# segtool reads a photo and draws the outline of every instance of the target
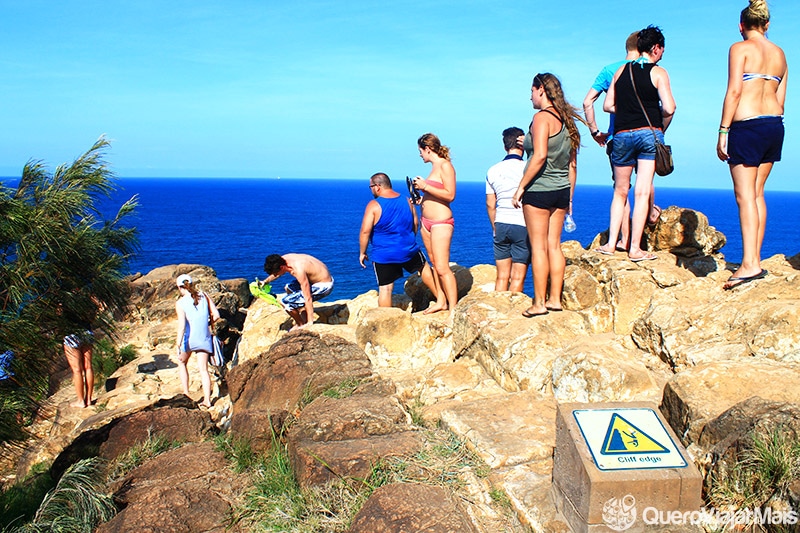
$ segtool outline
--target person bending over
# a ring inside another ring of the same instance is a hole
[[[296,279],[285,286],[286,295],[278,300],[296,324],[291,330],[305,327],[313,323],[314,317],[313,302],[328,296],[333,290],[334,281],[324,263],[311,255],[291,253],[283,255],[271,254],[265,258],[264,269],[268,276],[262,283],[269,283],[287,273]]]

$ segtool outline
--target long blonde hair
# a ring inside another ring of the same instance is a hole
[[[768,6],[766,0],[750,0],[748,7],[747,7],[741,11],[740,22],[745,29],[765,29],[770,20],[770,15]]]
[[[447,160],[450,160],[449,147],[442,145],[438,137],[432,133],[427,133],[418,138],[418,147],[422,149],[429,148],[440,157]]]
[[[588,126],[587,122],[578,114],[578,109],[566,101],[560,82],[556,76],[550,73],[541,73],[535,75],[533,81],[533,86],[537,88],[543,87],[547,98],[554,107],[561,118],[568,131],[572,149],[578,152],[580,145],[580,133],[575,122],[577,119]]]

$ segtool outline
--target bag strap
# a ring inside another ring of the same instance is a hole
[[[211,309],[209,296],[205,293],[202,293],[205,298],[207,302],[208,313],[209,317],[208,319],[209,321],[209,327],[213,329],[213,324],[215,323]]]
[[[653,135],[656,143],[658,142],[657,137],[655,133],[655,129],[652,124],[647,113],[640,97],[634,80],[633,73],[633,61],[628,63],[630,77],[634,92],[641,109],[645,117]]]

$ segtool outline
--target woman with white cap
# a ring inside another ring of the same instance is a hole
[[[177,325],[176,349],[179,366],[179,374],[184,394],[189,396],[189,378],[187,364],[192,352],[197,353],[197,358],[204,398],[199,405],[207,408],[211,407],[211,382],[208,367],[209,357],[213,350],[212,341],[212,336],[209,325],[211,317],[215,321],[219,319],[219,313],[212,300],[195,288],[192,279],[189,275],[184,274],[179,276],[176,281],[181,296],[176,303]]]

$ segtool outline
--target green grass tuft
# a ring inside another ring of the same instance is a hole
[[[130,448],[128,451],[117,458],[109,465],[108,474],[108,480],[114,480],[119,479],[148,460],[158,455],[181,445],[179,441],[170,440],[160,435],[150,435],[145,441]]]
[[[791,484],[800,478],[800,443],[790,428],[777,427],[767,432],[752,432],[744,447],[739,451],[737,463],[728,471],[716,470],[711,475],[707,499],[710,506],[726,510],[739,510],[768,507],[772,502],[789,500]],[[782,530],[769,526],[769,530]]]

